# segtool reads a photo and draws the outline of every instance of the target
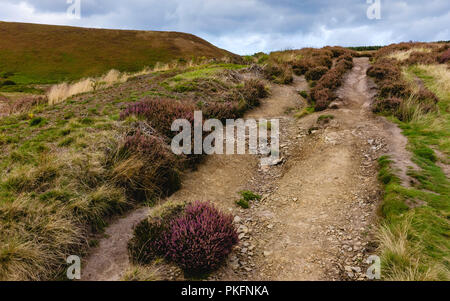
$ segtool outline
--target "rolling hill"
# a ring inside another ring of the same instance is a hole
[[[190,34],[174,32],[96,29],[20,23],[0,22],[0,74],[19,84],[38,83],[52,83],[67,80],[73,80],[89,76],[97,76],[111,69],[117,69],[121,71],[137,71],[145,67],[154,65],[158,62],[163,63],[171,62],[175,60],[188,60],[201,57],[212,58],[222,58],[226,56],[234,58],[240,57],[215,46],[200,38]]]

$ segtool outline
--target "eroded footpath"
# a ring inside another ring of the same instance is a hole
[[[261,167],[256,156],[246,155],[222,156],[216,155],[207,157],[197,170],[186,175],[181,189],[168,199],[175,201],[210,201],[223,210],[236,216],[235,220],[240,236],[240,242],[224,267],[210,276],[211,280],[364,280],[366,267],[365,260],[373,252],[372,231],[377,224],[377,211],[381,198],[381,190],[377,178],[377,158],[384,154],[389,154],[404,164],[397,167],[407,169],[409,157],[405,150],[406,140],[396,126],[371,113],[369,107],[372,96],[366,73],[369,63],[367,58],[357,58],[353,69],[346,77],[345,83],[338,93],[341,99],[335,109],[311,114],[299,120],[294,117],[292,112],[307,105],[298,92],[307,89],[307,84],[303,78],[297,76],[292,86],[271,85],[271,96],[264,100],[261,107],[247,114],[246,118],[280,118],[282,164],[268,168]],[[107,236],[85,261],[82,276],[83,280],[120,280],[130,265],[125,245],[132,233],[132,227],[147,216],[149,208],[140,208],[115,222],[106,230]],[[238,191],[251,190],[264,196],[260,202],[253,202],[251,208],[246,210],[237,207]],[[183,280],[183,274],[176,267],[166,266],[162,278],[169,280]],[[333,115],[324,121],[318,122],[318,118],[323,115]]]

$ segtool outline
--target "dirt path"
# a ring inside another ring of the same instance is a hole
[[[305,104],[296,91],[308,89],[305,80],[296,76],[293,86],[271,86],[272,96],[262,102],[261,107],[248,114],[246,118],[280,118],[282,157],[286,158],[284,164],[262,169],[257,157],[248,155],[224,156],[209,156],[198,170],[187,175],[182,188],[169,199],[187,201],[208,200],[237,216],[236,223],[239,230],[241,242],[225,266],[211,276],[211,280],[308,280],[363,279],[364,267],[361,263],[371,250],[370,230],[376,219],[376,211],[380,198],[377,176],[376,160],[380,154],[390,153],[396,158],[409,158],[403,151],[406,143],[397,128],[369,111],[370,94],[365,73],[369,65],[367,59],[355,59],[355,67],[347,77],[344,85],[338,93],[343,100],[339,105],[340,109],[312,114],[298,121],[288,112]],[[128,265],[126,242],[131,234],[131,227],[146,215],[144,211],[136,211],[107,229],[108,238],[101,241],[99,246],[87,261],[83,275],[84,280],[119,280]],[[239,209],[234,203],[242,189],[248,189],[263,195],[263,200],[253,204],[249,210]],[[183,275],[171,266],[166,279],[183,280]],[[331,113],[335,118],[326,124],[317,125],[318,116]],[[409,166],[406,159],[403,166]],[[395,146],[388,149],[386,145]]]
[[[143,207],[144,208],[139,208],[129,213],[124,217],[111,224],[105,231],[105,238],[100,240],[99,246],[94,251],[83,265],[82,270],[82,281],[94,281],[98,280],[105,281],[116,281],[120,280],[127,269],[129,265],[129,260],[127,250],[128,241],[132,238],[133,227],[148,216],[149,208]]]

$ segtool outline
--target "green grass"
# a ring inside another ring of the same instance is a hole
[[[248,209],[250,206],[248,201],[243,199],[236,201],[236,204],[240,207],[244,209]]]
[[[239,193],[245,201],[257,201],[261,200],[262,197],[260,195],[256,194],[255,193],[251,191],[250,191],[247,190],[239,192]]]
[[[336,117],[333,115],[322,115],[318,117],[317,121],[318,123],[322,121],[328,120],[332,120]]]
[[[304,108],[300,111],[295,114],[294,116],[299,119],[304,117],[315,112],[315,108],[314,105],[310,105],[310,106]]]
[[[443,90],[436,83],[436,79],[431,76],[423,69],[415,66],[408,68],[409,76],[414,75],[420,78],[430,90],[440,97],[439,112],[428,113],[415,120],[408,122],[403,122],[393,119],[403,131],[409,142],[408,146],[412,154],[412,160],[418,166],[420,170],[410,170],[409,175],[416,180],[416,184],[411,188],[403,187],[391,166],[391,161],[386,156],[379,159],[380,168],[379,179],[385,186],[385,197],[380,211],[385,219],[382,227],[380,252],[382,256],[383,274],[385,279],[398,280],[450,280],[450,274],[450,182],[438,164],[438,157],[433,149],[438,149],[447,156],[450,154],[449,144],[450,128],[448,107],[450,100],[448,92]]]
[[[196,91],[199,89],[199,84],[201,81],[208,80],[213,82],[223,87],[224,83],[220,80],[216,78],[216,74],[217,75],[225,70],[238,70],[246,67],[245,65],[229,64],[221,63],[223,64],[209,64],[191,68],[184,72],[174,76],[168,79],[162,83],[162,86],[166,88],[169,91],[181,93],[185,92]]]
[[[254,192],[247,190],[245,190],[238,193],[241,195],[241,199],[237,201],[236,202],[237,205],[244,209],[246,209],[250,208],[250,202],[253,201],[260,201],[262,198],[263,197],[259,195],[254,193]]]
[[[187,70],[181,68],[148,75],[122,83],[120,88],[112,87],[102,90],[75,96],[63,103],[51,106],[46,104],[33,107],[27,113],[0,117],[0,230],[0,280],[53,280],[64,271],[66,254],[82,254],[86,250],[89,239],[88,234],[101,232],[107,224],[108,218],[121,213],[139,200],[132,201],[125,184],[116,178],[116,167],[121,165],[123,159],[113,156],[114,152],[126,133],[134,128],[139,120],[131,117],[120,121],[120,112],[130,103],[138,101],[145,97],[159,97],[189,101],[188,95],[165,90],[160,83],[181,73],[182,78],[201,80],[220,69],[237,69],[243,66],[228,64],[207,64]],[[198,100],[206,105],[211,101],[215,102],[230,89],[237,89],[233,84],[218,87],[217,97],[197,91]],[[142,196],[142,204],[149,204],[156,201],[149,188],[149,195]],[[126,168],[133,165],[126,162],[124,176],[128,176]],[[133,161],[139,166],[141,158],[137,158]]]

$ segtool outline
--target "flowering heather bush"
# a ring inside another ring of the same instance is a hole
[[[340,73],[344,73],[348,70],[350,70],[352,69],[354,65],[353,62],[353,58],[350,56],[346,55],[338,59],[336,64],[335,69],[339,71]]]
[[[233,219],[231,215],[224,214],[219,211],[209,203],[198,202],[188,205],[185,209],[184,214],[172,221],[170,229],[165,238],[165,244],[167,248],[166,258],[175,263],[186,272],[190,274],[203,274],[217,269],[219,266],[231,252],[234,245],[238,244],[238,236],[236,230],[233,225]]]
[[[172,99],[158,98],[156,99],[145,99],[140,102],[131,104],[121,113],[120,117],[122,120],[130,116],[135,116],[146,119],[154,128],[164,135],[170,138],[174,137],[176,133],[171,131],[171,126],[174,120],[179,119],[188,119],[193,125],[195,106],[192,104],[177,101]]]

